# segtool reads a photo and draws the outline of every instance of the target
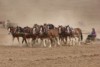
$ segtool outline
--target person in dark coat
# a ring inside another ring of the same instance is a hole
[[[92,32],[89,34],[87,39],[90,40],[94,40],[95,39],[97,35],[96,34],[95,28],[92,28]]]

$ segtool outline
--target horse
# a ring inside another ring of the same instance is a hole
[[[51,44],[53,44],[54,40],[57,41],[57,44],[60,45],[59,40],[59,38],[58,29],[49,29],[45,26],[41,25],[40,27],[39,38],[43,41],[45,48],[46,46],[46,38],[50,43],[49,47],[51,47]],[[56,46],[56,45],[55,44],[55,46]]]
[[[37,29],[37,27],[33,26],[33,28],[31,28],[27,26],[28,27],[24,27],[23,31],[24,29],[24,34],[23,38],[24,38],[22,42],[23,43],[26,39],[30,40],[28,39],[32,39],[32,47],[34,43],[35,45],[35,41],[36,39],[38,34]]]
[[[62,26],[60,26],[58,27],[59,31],[60,35],[59,33],[60,37],[60,38],[64,38],[61,40],[64,40],[65,39],[67,44],[71,45],[72,42],[72,46],[74,44],[73,40],[75,39],[75,42],[78,37],[78,43],[80,43],[83,39],[82,30],[79,28],[72,28],[68,25],[64,27]]]
[[[49,36],[49,38],[51,39],[51,44],[52,44],[52,42],[54,40],[55,44],[56,47],[57,45],[60,46],[60,41],[59,41],[59,31],[58,31],[58,28],[51,29],[48,31],[48,36]],[[58,44],[56,45],[56,44]]]
[[[9,33],[11,33],[13,39],[12,40],[14,43],[14,39],[17,38],[17,39],[20,44],[19,40],[19,37],[23,37],[23,34],[20,34],[17,32],[16,31],[17,28],[15,27],[8,27]]]
[[[30,33],[30,27],[27,26],[23,28],[23,36],[22,45],[24,42],[24,40],[27,45],[28,47],[28,44],[27,39],[31,38]],[[18,29],[21,30],[21,29],[22,28]]]
[[[73,28],[72,31],[71,38],[75,39],[75,41],[76,41],[77,38],[78,40],[78,44],[80,45],[83,39],[83,37],[82,30],[79,28]],[[75,43],[76,43],[76,42],[75,42]]]
[[[59,25],[58,28],[59,33],[59,37],[60,41],[64,43],[65,45],[67,41],[67,36],[65,31],[65,27],[64,27],[61,25]]]
[[[68,25],[66,26],[65,27],[65,34],[67,45],[70,45],[72,40],[71,40],[73,36],[72,34],[72,30],[70,26]]]

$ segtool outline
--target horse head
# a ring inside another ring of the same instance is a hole
[[[30,33],[30,27],[27,26],[23,28],[24,33]]]
[[[59,34],[64,33],[65,29],[61,24],[58,28]]]
[[[65,32],[69,34],[72,32],[72,31],[69,25],[65,27]]]
[[[34,34],[38,33],[37,32],[37,28],[35,27],[33,27],[32,32]]]
[[[12,27],[8,27],[9,35],[11,32],[11,34],[15,33],[16,28]]]
[[[60,24],[58,28],[59,34],[61,34],[61,32],[62,26]]]
[[[44,33],[44,26],[41,25],[40,28],[39,33],[42,34]]]

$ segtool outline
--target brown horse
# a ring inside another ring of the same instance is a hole
[[[61,24],[59,27],[58,25],[59,36],[60,42],[64,43],[65,45],[67,42],[67,36],[69,35],[66,34],[65,27],[64,28]]]
[[[19,37],[23,37],[23,34],[18,34],[20,33],[16,32],[16,28],[14,27],[8,27],[9,33],[11,33],[13,39],[12,40],[14,43],[14,39],[17,38],[17,39],[20,44],[19,40]]]
[[[83,37],[82,32],[80,28],[72,28],[68,25],[64,27],[66,28],[64,29],[63,30],[63,31],[61,35],[65,37],[65,39],[67,42],[67,44],[71,45],[72,44],[73,45],[75,43],[77,42],[74,42],[74,40],[77,41],[76,39],[78,39],[78,43],[80,43],[83,39]],[[61,29],[62,29],[62,28],[61,27]]]
[[[40,27],[39,38],[43,41],[45,48],[46,46],[46,38],[50,43],[49,47],[51,47],[51,43],[52,45],[54,41],[56,44],[56,41],[58,45],[60,45],[59,40],[59,36],[58,29],[54,28],[56,29],[49,29],[46,27],[42,25]],[[56,45],[55,44],[55,46],[56,46]]]
[[[57,46],[60,46],[59,35],[59,33],[58,28],[54,28],[56,29],[51,29],[48,31],[48,35],[51,40],[51,43],[54,39],[55,44],[54,42],[55,46],[59,45]],[[58,45],[56,45],[56,44],[57,44]]]
[[[24,27],[23,31],[24,29],[24,33],[22,43],[25,41],[25,42],[28,46],[27,40],[28,38],[28,40],[31,39],[32,39],[32,42],[36,40],[37,36],[37,34],[35,32],[35,27],[32,28],[28,27]],[[35,43],[32,43],[32,47],[33,45]]]
[[[74,38],[76,42],[76,39],[78,39],[78,42],[79,46],[82,40],[83,40],[83,36],[82,31],[80,28],[73,28],[72,31],[72,38]]]

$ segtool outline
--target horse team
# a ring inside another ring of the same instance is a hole
[[[42,25],[34,24],[32,28],[27,26],[23,28],[19,26],[15,27],[12,26],[8,27],[8,29],[11,34],[13,38],[13,42],[15,38],[17,38],[19,43],[19,37],[22,37],[22,43],[24,43],[24,41],[27,45],[28,47],[28,41],[26,40],[31,39],[33,40],[31,42],[32,46],[37,43],[38,43],[42,44],[42,42],[44,47],[45,47],[49,46],[48,47],[56,46],[60,46],[64,44],[65,45],[70,45],[81,44],[81,43],[83,39],[82,30],[79,28],[71,28],[69,25],[65,26],[60,25],[57,27],[56,27],[52,24],[44,24]]]

